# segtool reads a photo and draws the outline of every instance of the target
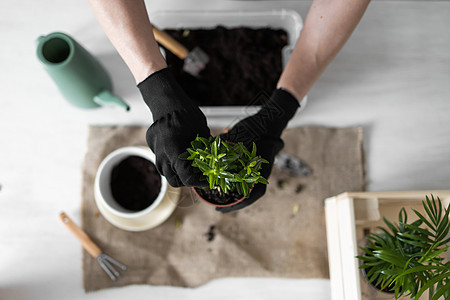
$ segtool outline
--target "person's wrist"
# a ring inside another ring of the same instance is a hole
[[[306,92],[301,88],[294,84],[292,84],[286,80],[283,80],[283,78],[281,78],[277,85],[277,89],[282,89],[288,92],[299,102],[301,101],[306,94]]]
[[[143,81],[151,75],[156,72],[168,67],[165,61],[163,59],[162,61],[158,60],[159,61],[150,62],[142,65],[141,68],[134,73],[133,74],[135,78],[137,84],[141,83]]]

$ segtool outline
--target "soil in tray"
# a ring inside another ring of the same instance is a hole
[[[213,29],[177,30],[166,30],[166,32],[191,50],[197,46],[207,53],[210,60],[203,71],[201,71],[198,79],[182,70],[184,62],[166,49],[166,59],[179,83],[194,102],[202,106],[234,106],[261,105],[265,97],[261,97],[261,91],[269,95],[275,88],[282,71],[282,48],[287,45],[287,31],[267,28],[253,29],[243,27],[228,29],[220,26]]]
[[[198,194],[203,198],[209,202],[216,205],[224,205],[233,203],[241,199],[243,196],[238,194],[234,192],[230,192],[226,194],[222,193],[223,194],[219,195],[219,191],[215,189],[211,189],[195,188]]]
[[[117,203],[126,209],[133,211],[140,211],[150,206],[156,200],[161,188],[161,179],[155,165],[146,159],[138,156],[129,156],[123,160],[113,168],[111,175],[111,188],[112,194]]]

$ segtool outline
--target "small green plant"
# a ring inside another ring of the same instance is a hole
[[[208,139],[198,136],[191,143],[192,147],[187,149],[187,151],[179,156],[182,159],[192,160],[192,166],[199,169],[205,177],[209,184],[209,189],[217,189],[220,194],[234,191],[248,198],[250,191],[256,183],[268,184],[268,181],[259,173],[263,163],[268,163],[268,161],[256,155],[256,146],[254,142],[251,153],[241,142],[235,144],[231,144],[224,141],[218,136],[216,138],[210,137]]]
[[[449,216],[450,207],[444,208],[438,196],[436,200],[432,194],[430,200],[427,195],[426,201],[421,201],[426,212],[427,218],[417,211],[412,209],[419,219],[411,224],[407,224],[407,213],[403,207],[399,214],[399,223],[395,225],[383,218],[389,230],[378,226],[379,232],[368,235],[368,243],[366,247],[359,247],[365,254],[357,257],[364,262],[359,268],[367,271],[366,276],[370,283],[387,290],[394,291],[396,300],[402,295],[406,295],[417,300],[425,291],[429,290],[429,299],[436,300],[442,296],[446,299],[450,299],[450,262],[444,262],[442,255],[450,248],[448,234],[450,229]]]

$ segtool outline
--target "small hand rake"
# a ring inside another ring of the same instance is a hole
[[[82,229],[78,226],[62,211],[59,216],[60,219],[66,226],[75,236],[79,240],[86,251],[92,256],[97,259],[98,262],[102,268],[109,276],[113,281],[117,280],[120,276],[120,273],[115,269],[113,265],[114,265],[124,271],[128,268],[116,260],[105,254],[101,250],[89,237]]]

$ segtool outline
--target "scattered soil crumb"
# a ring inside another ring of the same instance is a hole
[[[207,237],[207,241],[210,242],[214,240],[215,236],[215,225],[211,225],[209,228],[208,232],[204,235]]]
[[[182,33],[182,37],[185,38],[189,36],[190,32],[190,30],[184,30]]]
[[[182,222],[180,218],[178,216],[175,220],[175,226],[176,228],[180,228],[182,226]]]
[[[303,190],[303,185],[302,184],[298,184],[296,188],[295,193],[298,194]]]
[[[288,185],[288,184],[285,180],[281,179],[279,180],[278,180],[277,184],[280,189],[283,189],[287,187]]]

